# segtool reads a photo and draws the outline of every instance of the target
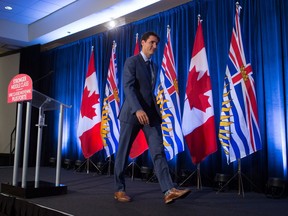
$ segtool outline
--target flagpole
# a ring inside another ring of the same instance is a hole
[[[200,167],[200,163],[198,163],[197,166],[197,189],[203,190],[202,189],[202,183],[201,178]]]
[[[90,171],[90,167],[89,163],[90,165],[89,161],[90,163],[90,158],[88,158],[86,162],[87,162],[86,165],[86,172],[88,175]]]
[[[242,195],[240,194],[243,193],[243,198],[244,196],[244,191],[242,178],[241,173],[241,159],[238,159],[238,172],[237,170],[238,174],[238,195]]]
[[[111,168],[112,158],[111,157],[113,156],[110,156],[108,160],[108,176],[112,175],[111,174]]]

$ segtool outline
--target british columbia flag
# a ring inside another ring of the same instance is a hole
[[[117,117],[119,113],[119,108],[120,104],[118,87],[117,74],[116,50],[116,44],[114,40],[112,47],[112,50],[110,60],[108,71],[107,80],[105,88],[105,93],[102,110],[101,129],[101,133],[103,141],[104,148],[106,152],[106,156],[109,157],[114,154],[117,150],[118,146],[119,134],[120,127],[119,125],[119,121]]]
[[[220,118],[219,139],[226,155],[228,164],[236,160],[247,156],[261,149],[262,148],[259,125],[257,106],[257,102],[252,69],[251,65],[246,62],[242,41],[240,23],[239,19],[241,6],[236,2],[236,8],[235,21],[230,46],[228,63],[227,64],[224,85],[222,107]]]
[[[170,29],[168,26],[167,31],[167,42],[165,45],[163,58],[161,67],[160,78],[160,83],[158,89],[157,98],[157,102],[160,106],[161,111],[162,115],[162,126],[163,142],[165,149],[166,154],[166,158],[169,160],[173,159],[177,154],[184,151],[184,144],[182,131],[181,126],[181,120],[179,100],[179,95],[178,86],[177,75],[175,67],[175,63],[173,53],[170,37]]]

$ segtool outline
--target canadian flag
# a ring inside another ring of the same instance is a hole
[[[99,90],[96,73],[95,66],[94,57],[94,53],[92,49],[92,51],[89,62],[88,70],[86,76],[82,99],[78,126],[77,133],[84,157],[88,158],[100,150],[103,149],[103,145],[101,135],[101,110],[99,100],[100,99]]]
[[[199,17],[192,55],[187,82],[182,121],[182,130],[192,158],[192,163],[197,164],[203,160],[210,154],[214,153],[217,150],[216,135],[212,91],[207,59],[201,22]]]
[[[140,130],[137,136],[132,145],[129,156],[132,160],[133,159],[139,156],[143,153],[148,149],[148,144],[147,144],[145,136],[143,131],[141,130]],[[136,42],[134,50],[134,55],[136,55],[140,53],[140,51],[138,39],[138,32],[136,35]]]

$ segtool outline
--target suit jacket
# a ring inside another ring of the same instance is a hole
[[[119,116],[120,121],[135,124],[140,124],[135,114],[139,110],[144,110],[147,114],[149,118],[150,125],[156,124],[160,124],[162,121],[159,107],[156,102],[154,91],[155,81],[152,87],[150,71],[149,73],[144,60],[140,53],[138,55],[129,57],[125,62],[124,66],[123,77],[123,85],[124,89],[125,99],[120,111]],[[154,77],[157,77],[157,73],[158,69],[157,65],[153,63],[153,67]]]

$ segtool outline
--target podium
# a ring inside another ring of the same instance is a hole
[[[68,106],[33,89],[32,92],[32,100],[22,102],[18,102],[17,107],[16,139],[15,140],[15,153],[14,158],[13,177],[12,184],[1,184],[1,192],[7,194],[13,195],[25,198],[30,198],[54,195],[67,194],[67,186],[60,184],[61,155],[62,151],[63,123],[63,116],[64,108],[70,108],[73,106]],[[58,130],[57,158],[55,183],[51,183],[39,180],[42,138],[43,127],[45,126],[45,111],[59,110]],[[32,106],[39,109],[38,124],[36,125],[38,128],[35,172],[35,181],[27,181],[27,175],[28,159],[30,136],[31,112]],[[19,150],[20,151],[21,134],[23,106],[26,102],[26,114],[25,131],[24,142],[23,159],[22,180],[20,183],[18,180]]]

